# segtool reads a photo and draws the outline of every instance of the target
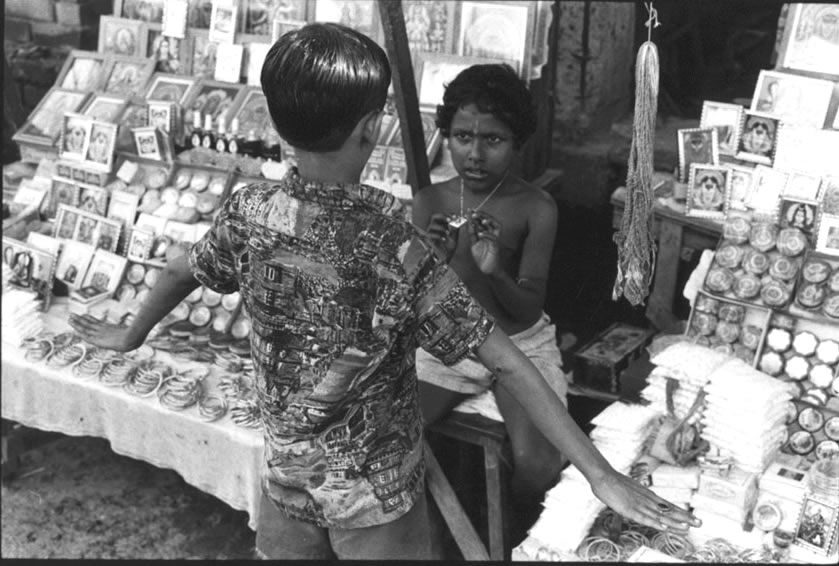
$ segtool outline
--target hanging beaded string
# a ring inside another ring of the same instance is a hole
[[[651,40],[652,28],[660,25],[656,11],[651,2],[645,4],[650,16],[646,24],[648,31],[648,40],[640,47],[636,61],[636,86],[632,140],[630,148],[626,186],[626,202],[620,230],[613,236],[618,248],[617,275],[613,290],[613,300],[617,301],[622,295],[634,306],[641,304],[648,295],[655,258],[655,243],[652,233],[652,215],[655,196],[652,185],[654,140],[659,82],[659,62],[657,48]]]

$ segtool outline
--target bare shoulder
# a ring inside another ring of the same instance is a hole
[[[531,214],[542,216],[548,215],[554,217],[557,213],[557,206],[553,197],[546,191],[534,184],[519,178],[517,180],[515,193],[517,202]]]

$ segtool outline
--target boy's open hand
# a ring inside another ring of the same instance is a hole
[[[621,516],[647,526],[660,530],[681,534],[685,534],[690,526],[697,527],[701,525],[701,521],[690,513],[666,501],[636,481],[613,470],[604,480],[592,483],[592,490],[597,497]]]
[[[84,341],[99,347],[123,352],[133,350],[142,345],[143,340],[132,339],[129,330],[128,326],[109,323],[99,320],[85,313],[85,316],[71,315],[69,319],[70,326],[76,331]]]
[[[482,273],[491,274],[498,270],[499,264],[499,255],[498,238],[501,232],[501,223],[485,212],[470,212],[469,230],[471,245],[471,253],[478,267]]]

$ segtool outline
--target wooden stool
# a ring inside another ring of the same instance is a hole
[[[429,488],[445,519],[454,538],[467,560],[509,560],[511,556],[508,533],[509,497],[506,464],[502,461],[501,454],[507,435],[504,424],[479,415],[452,412],[448,417],[429,427],[429,431],[457,440],[479,446],[483,449],[486,495],[489,548],[488,553],[465,514],[456,495],[449,484],[430,450],[426,445],[426,456],[429,478]]]

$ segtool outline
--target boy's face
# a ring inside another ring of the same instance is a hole
[[[491,114],[479,112],[475,104],[469,104],[457,110],[452,120],[449,147],[453,164],[468,189],[476,191],[490,190],[503,178],[510,166],[515,153],[513,132],[507,125]]]

